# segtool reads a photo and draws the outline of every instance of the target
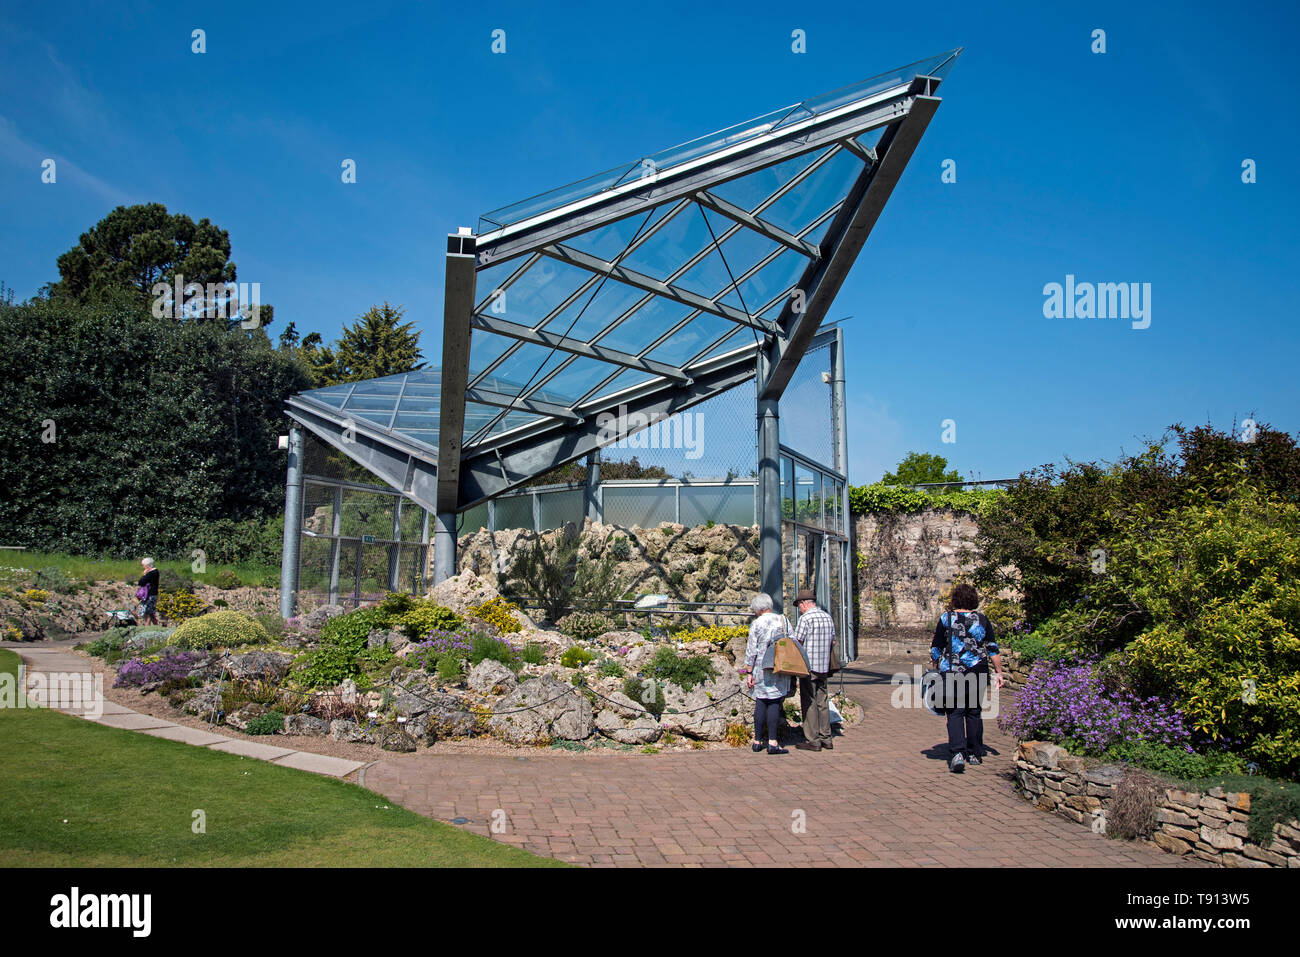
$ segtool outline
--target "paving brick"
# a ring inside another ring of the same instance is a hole
[[[778,760],[747,751],[661,754],[651,757],[538,752],[527,760],[459,754],[386,756],[367,770],[365,785],[424,814],[444,820],[462,814],[475,820],[494,807],[506,808],[514,844],[590,866],[1105,866],[1186,867],[1200,864],[1152,848],[1115,842],[1031,805],[1015,794],[1006,775],[1015,769],[1016,743],[986,719],[985,742],[993,751],[982,766],[958,776],[947,772],[944,722],[924,711],[891,708],[889,676],[911,665],[885,662],[846,671],[846,692],[867,707],[867,719],[837,739],[834,752],[800,753]],[[975,841],[945,838],[948,811],[955,801],[980,806],[986,823]],[[795,808],[806,812],[807,833],[795,834],[790,829]]]

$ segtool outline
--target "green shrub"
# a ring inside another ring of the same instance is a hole
[[[620,535],[613,538],[610,543],[610,551],[616,561],[623,562],[629,560],[631,553],[631,545],[627,538]]]
[[[37,570],[34,577],[34,588],[52,592],[65,593],[73,592],[73,582],[64,570],[57,566],[46,566]]]
[[[497,597],[479,605],[470,608],[469,613],[494,626],[502,633],[515,633],[522,630],[522,626],[512,613],[519,611],[519,607],[503,598]]]
[[[589,650],[576,645],[569,648],[561,655],[560,664],[567,668],[579,668],[594,660],[596,656]]]
[[[1006,636],[1014,633],[1015,627],[1024,621],[1024,611],[1016,602],[994,597],[983,601],[981,609],[993,627],[995,637],[999,640]]]
[[[608,632],[616,630],[616,624],[605,616],[597,613],[575,612],[560,619],[556,624],[560,631],[570,637],[580,640],[593,640]]]
[[[284,633],[285,627],[284,619],[278,614],[258,614],[253,616],[257,623],[262,626],[273,641],[282,637]]]
[[[462,617],[449,609],[424,599],[418,599],[415,605],[385,624],[399,629],[410,639],[417,640],[434,631],[457,631],[465,625]]]
[[[183,622],[169,637],[168,644],[187,649],[195,649],[213,647],[234,647],[242,645],[265,643],[269,641],[269,636],[263,627],[247,615],[241,612],[224,610],[215,612]]]
[[[1139,739],[1131,741],[1125,741],[1111,747],[1106,755],[1109,760],[1120,761],[1182,781],[1188,781],[1228,774],[1239,774],[1245,772],[1245,763],[1240,757],[1229,752],[1207,753],[1190,753],[1184,748]]]
[[[712,661],[706,657],[697,655],[693,656],[681,657],[670,647],[660,647],[656,652],[647,669],[648,674],[662,682],[671,682],[688,691],[700,683],[715,678],[717,673]]]
[[[158,597],[156,605],[156,612],[164,619],[172,623],[179,624],[201,615],[204,609],[202,601],[188,591],[179,591],[175,592],[163,592]]]
[[[464,679],[464,671],[459,658],[453,655],[444,655],[438,659],[436,670],[437,677],[441,682],[455,683]]]
[[[212,603],[215,608],[228,608],[229,604],[224,598],[218,598],[214,599]]]
[[[242,583],[236,573],[228,569],[222,569],[214,576],[212,584],[216,587],[223,590],[231,590],[235,588],[241,587]]]
[[[279,733],[283,731],[285,717],[281,712],[273,710],[264,714],[256,716],[249,720],[243,732],[250,735],[266,735]]]
[[[358,653],[355,659],[358,667],[370,671],[375,671],[395,660],[397,655],[385,645],[373,648],[367,648]]]
[[[662,689],[661,683],[657,681],[645,681],[636,677],[629,677],[624,682],[622,692],[633,700],[641,704],[657,718],[661,717],[665,709],[666,704]]]
[[[537,642],[528,642],[520,652],[521,663],[539,665],[544,663],[546,659],[546,653],[545,646]]]
[[[170,568],[161,568],[159,572],[159,591],[165,593],[172,593],[181,592],[192,593],[196,584],[193,580]]]
[[[364,648],[370,631],[376,628],[387,627],[387,618],[381,605],[360,609],[329,619],[321,630],[321,645],[334,645],[349,651],[354,655]]]
[[[602,677],[624,677],[625,673],[625,669],[617,662],[610,658],[605,658],[599,663],[597,671],[598,675]]]
[[[471,667],[487,659],[495,660],[513,669],[518,667],[519,656],[513,647],[501,639],[478,635],[474,635],[470,641],[470,651],[468,657]]]
[[[1031,664],[1039,659],[1052,660],[1058,660],[1060,653],[1056,651],[1048,641],[1038,634],[1004,636],[997,639],[1001,649],[1016,652],[1026,664]]]
[[[322,644],[315,649],[299,657],[295,663],[293,677],[306,688],[318,688],[334,686],[349,678],[355,678],[359,674],[356,662],[357,653],[338,643]]]

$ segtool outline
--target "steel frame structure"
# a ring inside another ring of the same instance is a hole
[[[404,379],[389,417],[351,412],[349,397],[319,389],[290,398],[288,415],[436,514],[436,581],[455,568],[455,515],[655,422],[747,382],[757,382],[763,581],[779,602],[781,576],[778,403],[940,103],[937,91],[959,49],[855,87],[789,108],[735,131],[650,158],[583,188],[583,183],[482,218],[478,234],[465,227],[448,237],[442,355],[434,426],[413,430],[397,427],[408,387]],[[528,320],[505,317],[497,299],[548,281],[556,267],[582,279]],[[710,241],[678,253],[658,275],[636,262],[695,217],[706,227]],[[653,307],[676,312],[648,343],[633,352],[613,336]],[[592,335],[574,335],[574,328],[606,286],[636,301],[604,315]],[[794,161],[798,168],[755,202],[739,203],[727,190]],[[827,182],[840,185],[830,201],[795,223],[780,221],[781,204],[797,203]],[[710,295],[693,273],[722,264],[728,281]],[[843,415],[843,348],[837,334],[834,408]],[[728,262],[743,240],[767,250],[752,263]],[[546,356],[524,383],[507,371],[541,351]],[[835,434],[836,470],[847,469],[843,422]],[[691,352],[672,361],[655,353],[684,342]],[[746,305],[743,289],[752,281],[765,301]],[[474,364],[472,349],[481,339],[489,345],[486,361]],[[602,255],[583,247],[594,237],[608,240]],[[478,289],[480,277],[487,271],[505,274]],[[561,388],[575,370],[580,390]],[[849,168],[847,186],[829,176]],[[620,226],[637,226],[630,239],[617,232]],[[428,399],[419,414],[432,418]]]

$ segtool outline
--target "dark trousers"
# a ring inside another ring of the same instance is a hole
[[[755,741],[779,741],[779,722],[782,716],[783,698],[765,699],[756,697],[754,713],[754,735]]]
[[[983,691],[988,685],[987,670],[959,675],[948,674],[944,676],[944,712],[946,716],[950,757],[960,752],[965,757],[985,755],[981,706]]]

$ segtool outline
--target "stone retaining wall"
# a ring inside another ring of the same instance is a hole
[[[1224,867],[1277,867],[1300,868],[1300,826],[1295,822],[1274,825],[1274,837],[1266,849],[1247,841],[1251,802],[1249,793],[1212,788],[1205,792],[1160,787],[1155,798],[1155,829],[1150,842],[1171,854],[1192,856]],[[1041,808],[1090,827],[1094,832],[1106,833],[1108,815],[1126,769],[1115,764],[1087,766],[1083,758],[1072,756],[1058,745],[1036,741],[1020,742],[1016,763],[1015,790]]]

